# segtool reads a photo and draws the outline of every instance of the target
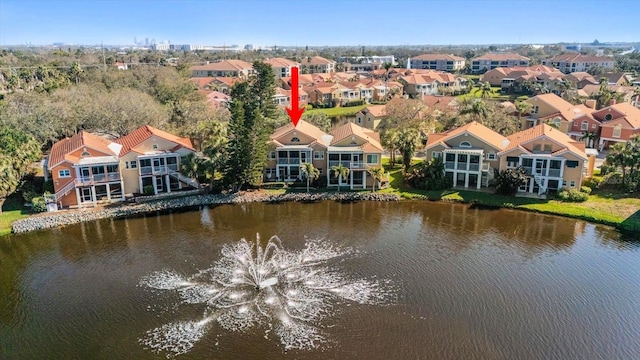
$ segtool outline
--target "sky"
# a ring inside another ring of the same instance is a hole
[[[323,0],[128,0],[0,0],[0,46],[25,44],[46,45],[59,42],[72,45],[115,44],[126,45],[149,38],[174,44],[227,45],[283,46],[400,45],[518,44],[541,44],[563,42],[640,42],[640,25],[638,21],[638,0],[609,0],[605,1],[583,0],[447,0]]]

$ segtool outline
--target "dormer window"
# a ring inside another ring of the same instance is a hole
[[[471,144],[469,143],[470,142],[464,141],[460,143],[459,147],[464,148],[471,148]]]
[[[292,143],[299,143],[300,141],[301,140],[297,137],[292,137],[291,140]]]

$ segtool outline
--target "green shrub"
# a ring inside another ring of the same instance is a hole
[[[154,189],[153,185],[147,185],[143,187],[143,191],[144,195],[154,195]]]
[[[30,203],[32,202],[34,198],[38,197],[39,194],[37,192],[29,190],[25,191],[23,191],[23,198],[25,202]]]
[[[364,104],[364,100],[353,100],[355,101],[351,101],[344,104],[344,107],[347,107],[360,106]]]
[[[584,179],[582,186],[592,188],[590,189],[595,189],[599,187],[602,181],[602,178],[598,177],[592,177]]]
[[[518,189],[521,185],[525,184],[528,178],[526,172],[523,167],[519,167],[514,169],[507,169],[503,171],[494,170],[495,175],[494,180],[496,188],[496,193],[503,195],[511,196],[515,195]]]
[[[557,195],[558,199],[564,202],[583,202],[587,200],[589,196],[588,194],[575,189],[564,188],[559,191]]]
[[[592,190],[592,188],[587,186],[582,186],[580,190],[583,194],[584,193],[588,195],[591,194]]]
[[[417,189],[430,190],[442,190],[449,189],[452,185],[450,180],[446,178],[444,163],[441,157],[437,157],[427,162],[423,162],[416,165],[403,175],[408,184]]]
[[[32,206],[31,208],[33,212],[37,212],[38,213],[47,211],[46,205],[45,202],[44,197],[40,196],[41,197],[36,197],[32,198],[31,202]]]

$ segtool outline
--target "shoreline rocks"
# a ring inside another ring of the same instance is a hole
[[[15,221],[12,225],[12,233],[21,233],[52,228],[108,218],[117,218],[172,209],[184,208],[209,205],[238,204],[256,202],[276,203],[289,202],[303,202],[308,203],[322,201],[337,201],[345,203],[360,201],[399,201],[400,197],[395,194],[385,194],[364,192],[324,193],[296,193],[272,194],[262,191],[254,191],[252,192],[242,192],[231,194],[216,194],[196,195],[138,203],[113,204],[95,208],[88,208],[73,210],[64,210],[59,212],[47,213],[32,216],[28,218]]]

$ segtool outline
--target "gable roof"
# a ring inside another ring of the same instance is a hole
[[[148,125],[144,125],[139,128],[131,132],[130,133],[115,140],[115,142],[121,144],[123,147],[120,153],[120,157],[132,151],[132,149],[153,136],[156,136],[165,140],[173,142],[179,147],[183,147],[193,151],[195,151],[190,139],[186,138],[183,138],[155,128]]]
[[[270,136],[271,139],[275,141],[276,139],[281,137],[294,130],[309,136],[317,141],[317,142],[326,146],[329,144],[324,144],[323,136],[329,135],[314,125],[304,120],[300,119],[298,122],[297,126],[294,126],[292,122],[288,122],[287,124],[276,129]]]
[[[567,150],[585,159],[587,159],[585,152],[585,146],[584,142],[575,141],[567,135],[545,123],[542,123],[534,127],[513,134],[508,137],[509,143],[505,149],[501,153],[507,152],[516,148],[524,149],[522,145],[543,137],[550,139],[562,146]]]
[[[513,53],[489,53],[484,55],[473,58],[472,61],[486,60],[495,61],[520,60],[525,61],[529,61],[530,59],[521,55]]]
[[[473,121],[457,128],[446,131],[442,133],[429,135],[426,146],[428,148],[440,143],[446,146],[446,141],[466,132],[499,150],[503,149],[505,146],[505,137],[483,125],[475,121]]]
[[[386,116],[386,106],[384,105],[371,105],[362,110],[362,112],[369,112],[372,116],[377,117],[382,117]]]
[[[560,115],[567,121],[572,121],[575,117],[580,116],[585,113],[590,113],[594,110],[584,106],[577,106],[572,104],[568,102],[562,98],[552,93],[542,94],[532,97],[526,101],[534,105],[537,101],[541,101],[547,104],[556,110],[556,112],[548,115],[544,118]]]
[[[459,61],[463,61],[466,59],[465,58],[448,54],[424,54],[414,57],[412,57],[411,60],[418,60],[431,61],[442,60]]]
[[[597,115],[600,115],[604,113],[612,110],[617,112],[624,115],[623,116],[608,122],[603,123],[601,126],[605,127],[614,126],[613,122],[619,119],[624,119],[635,129],[640,129],[640,109],[636,108],[632,105],[628,103],[618,103],[602,109],[596,112]]]
[[[378,133],[362,127],[351,122],[345,124],[332,130],[330,134],[334,136],[331,142],[331,146],[343,140],[352,136],[356,136],[366,141],[361,147],[364,151],[384,151],[380,142],[380,138]]]
[[[273,67],[288,67],[299,66],[299,63],[290,60],[285,58],[273,58],[269,59],[265,59],[264,62],[272,66]]]
[[[87,147],[103,153],[107,156],[118,156],[122,148],[120,145],[102,137],[92,134],[86,131],[81,131],[70,138],[66,138],[53,144],[49,157],[48,168],[51,169],[65,160],[76,164],[79,158],[70,156],[69,154],[83,147]]]
[[[241,60],[234,60],[223,60],[219,62],[213,62],[208,64],[190,67],[189,71],[240,71],[245,70],[252,69],[252,64]]]
[[[421,99],[429,108],[441,110],[449,109],[453,108],[459,104],[455,97],[451,96],[443,96],[427,95],[423,95]]]
[[[614,61],[614,57],[605,57],[589,55],[583,55],[579,53],[568,53],[566,54],[559,55],[545,61],[558,62],[610,62]]]
[[[302,59],[301,64],[302,65],[325,65],[330,64],[335,62],[319,56],[315,56],[309,59],[307,58]]]

